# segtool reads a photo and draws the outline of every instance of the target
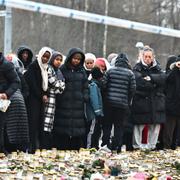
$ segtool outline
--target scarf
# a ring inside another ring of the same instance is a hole
[[[50,57],[51,59],[52,51],[49,47],[43,47],[39,52],[37,58],[38,63],[41,70],[42,82],[42,87],[44,91],[47,91],[48,85],[48,72],[47,70],[48,66],[48,62],[46,63],[42,63],[42,56],[46,53],[44,52],[48,52],[50,53]]]

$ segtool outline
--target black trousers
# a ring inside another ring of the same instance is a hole
[[[115,150],[119,150],[121,147],[123,143],[123,140],[124,126],[127,113],[127,111],[128,110],[115,107],[109,106],[105,111],[105,116],[104,120],[102,124],[103,134],[102,141],[102,145],[107,145],[110,149]],[[112,125],[114,125],[114,138],[112,139],[112,143],[110,146],[110,137],[111,133]]]
[[[178,141],[180,137],[179,130],[180,132],[180,117],[176,117],[168,116],[167,114],[166,119],[166,121],[164,125],[163,134],[163,140],[164,148],[169,149],[171,148],[175,149],[178,144]]]
[[[126,150],[128,151],[132,151],[133,149],[132,142],[133,132],[130,132],[126,131],[125,133],[124,131],[123,138],[123,144],[127,145],[126,146]]]
[[[96,118],[95,125],[93,133],[91,139],[91,147],[94,148],[99,149],[99,142],[101,135],[102,129],[102,125],[103,117],[99,116],[97,117]]]
[[[57,148],[59,150],[79,150],[79,149],[84,147],[84,138],[86,137],[71,137],[67,135],[65,135],[54,133],[53,136],[53,147]]]
[[[49,150],[53,148],[53,141],[52,132],[47,132],[43,131],[41,137],[41,149],[49,149]]]
[[[44,107],[42,102],[38,99],[33,96],[30,96],[28,99],[28,106],[27,110],[28,114],[29,127],[30,141],[29,149],[30,153],[34,153],[36,149],[43,149],[44,147],[42,145],[43,131],[43,127],[44,111]]]

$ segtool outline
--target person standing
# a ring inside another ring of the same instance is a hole
[[[87,107],[87,116],[89,116],[90,121],[90,125],[87,138],[87,148],[94,148],[99,149],[99,140],[101,135],[102,123],[101,124],[103,115],[104,117],[103,110],[103,104],[101,92],[101,81],[103,77],[103,73],[101,71],[98,67],[94,67],[91,72],[92,74],[92,78],[90,84],[89,82],[89,87],[90,99],[89,103]]]
[[[7,113],[7,117],[5,127],[5,147],[8,152],[12,152],[17,150],[25,152],[28,148],[29,144],[29,127],[28,123],[27,112],[24,100],[25,99],[23,98],[28,96],[28,89],[26,83],[22,74],[23,70],[23,66],[20,66],[20,61],[15,54],[8,54],[6,57],[7,60],[13,63],[20,80],[20,86],[12,96],[10,97],[11,103],[8,109]]]
[[[160,129],[160,124],[164,123],[166,118],[165,115],[165,96],[164,92],[166,75],[161,69],[159,65],[155,59],[154,50],[148,47],[143,50],[143,57],[141,61],[137,63],[133,69],[136,79],[136,84],[137,86],[135,95],[132,102],[132,113],[133,123],[135,124],[134,128],[133,137],[133,148],[138,149],[140,148],[155,149],[156,147]],[[142,131],[147,124],[148,126],[148,131],[147,144],[142,144]]]
[[[16,71],[12,63],[8,62],[4,57],[2,53],[0,51],[0,100],[4,100],[12,98],[11,97],[16,91],[20,86],[20,81]],[[0,110],[0,152],[4,152],[5,151],[4,146],[4,127],[6,119],[7,112],[1,112]]]
[[[49,64],[48,71],[48,91],[47,95],[48,97],[47,101],[45,105],[44,115],[43,130],[43,136],[42,145],[44,149],[51,149],[53,144],[52,143],[52,133],[54,126],[54,120],[56,105],[56,95],[58,94],[62,94],[64,90],[65,86],[65,80],[60,69],[61,64],[63,60],[63,56],[60,52],[54,51],[53,50],[52,56],[48,63]]]
[[[85,56],[85,60],[84,64],[85,72],[86,72],[89,84],[91,83],[92,78],[92,74],[91,72],[95,64],[96,58],[96,56],[94,54],[90,53],[86,53]],[[87,130],[86,135],[87,137],[85,137],[85,145],[86,147],[90,147],[90,143],[89,142],[91,141],[87,140],[91,138],[88,138],[88,136],[90,131],[92,121],[94,118],[95,117],[91,115],[94,113],[89,113],[89,112],[91,108],[90,107],[90,102],[86,102],[88,103],[85,103],[85,107],[86,121],[86,132]]]
[[[133,73],[129,64],[129,61],[126,54],[122,53],[120,53],[116,59],[115,63],[115,67],[113,67],[106,72],[104,77],[103,79],[103,83],[105,94],[106,103],[107,103],[104,113],[105,114],[105,118],[103,120],[103,129],[102,146],[106,145],[112,150],[116,150],[119,152],[121,151],[121,147],[123,142],[123,136],[125,119],[126,119],[127,112],[131,103],[133,95],[135,92],[136,85],[134,73]],[[114,137],[112,143],[111,147],[110,145],[110,137],[112,126],[113,124],[114,126]]]
[[[56,102],[56,107],[54,125],[53,135],[55,147],[58,149],[73,150],[77,150],[82,147],[84,147],[84,141],[86,134],[86,124],[84,108],[84,104],[89,100],[88,81],[87,76],[85,70],[83,66],[84,64],[85,56],[82,50],[78,48],[73,48],[69,50],[69,52],[64,63],[60,69],[65,79],[65,83],[66,87],[63,93],[57,95]]]
[[[168,59],[166,69],[167,78],[166,81],[166,91],[165,89],[166,95],[166,123],[164,124],[163,135],[163,142],[164,148],[169,149],[174,148],[172,149],[176,149],[178,136],[180,128],[180,94],[179,96],[180,88],[180,57],[172,56],[171,55]],[[173,143],[173,139],[174,137],[174,141]]]
[[[37,59],[32,62],[27,70],[24,75],[26,81],[29,87],[29,95],[27,98],[27,108],[29,125],[30,137],[30,153],[34,153],[37,148],[41,148],[42,135],[43,129],[44,108],[44,104],[47,103],[47,99],[48,99],[47,95],[48,85],[48,70],[47,72],[48,66],[48,62],[51,56],[52,49],[51,51],[51,49],[47,47],[43,47],[39,52],[37,58]]]

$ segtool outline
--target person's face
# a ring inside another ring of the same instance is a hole
[[[145,64],[150,65],[152,64],[154,57],[153,52],[151,51],[145,51],[143,54],[143,60]]]
[[[59,67],[61,66],[62,60],[63,62],[62,56],[58,55],[58,57],[57,55],[53,62],[54,67],[58,68]]]
[[[94,66],[94,60],[90,59],[88,59],[85,61],[85,65],[87,69],[92,69]]]
[[[73,55],[71,63],[73,66],[78,66],[80,64],[82,57],[83,56],[79,53],[77,53]]]
[[[28,57],[28,51],[24,50],[26,51],[23,51],[22,55],[22,59],[23,61],[27,61]]]
[[[42,63],[45,64],[49,61],[50,55],[50,54],[47,50],[43,55],[41,59],[42,59]]]

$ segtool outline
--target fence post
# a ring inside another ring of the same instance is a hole
[[[6,6],[5,22],[4,33],[4,55],[5,55],[11,52],[12,50],[12,9],[10,7]]]

